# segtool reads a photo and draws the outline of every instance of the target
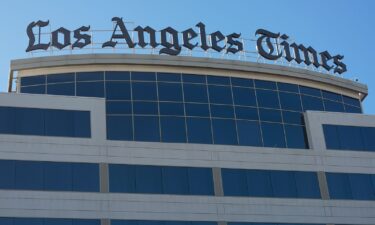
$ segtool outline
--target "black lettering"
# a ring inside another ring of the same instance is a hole
[[[178,36],[178,32],[174,29],[170,27],[164,28],[166,29],[161,30],[161,45],[165,47],[160,49],[159,54],[163,54],[173,55],[177,55],[179,54],[181,50],[181,46],[179,45]],[[170,34],[172,35],[172,41],[170,42],[167,41],[167,35]]]
[[[327,70],[328,71],[329,71],[335,66],[330,65],[332,66],[328,65],[328,61],[332,59],[332,56],[327,52],[329,51],[325,51],[320,53],[321,59],[321,66]]]
[[[335,55],[337,56],[333,56],[334,63],[336,66],[335,70],[334,68],[334,73],[342,74],[343,73],[347,71],[346,63],[345,65],[341,60],[345,57],[341,55]]]
[[[156,41],[156,31],[152,28],[148,26],[147,26],[144,28],[140,27],[142,26],[137,26],[134,30],[138,32],[138,45],[143,48],[147,46],[148,43],[145,42],[144,34],[146,31],[149,35],[150,42],[150,46],[153,48],[155,48],[159,45]]]
[[[183,40],[183,46],[191,50],[197,46],[198,44],[199,43],[191,44],[190,41],[199,35],[191,28],[189,29],[188,29],[182,32]]]
[[[89,31],[90,27],[91,26],[81,26],[81,27],[75,30],[74,31],[74,38],[76,38],[76,40],[73,44],[72,47],[73,49],[77,47],[78,48],[82,48],[90,44],[91,44],[91,36],[88,34],[83,34],[80,32],[85,32]],[[83,43],[82,41],[83,39]]]
[[[243,44],[242,42],[238,40],[233,40],[239,38],[240,38],[241,34],[235,33],[231,33],[233,34],[227,35],[227,44],[229,44],[229,45],[226,50],[226,53],[231,52],[229,53],[236,54],[238,52],[243,50]],[[236,48],[232,47],[234,46],[238,46]]]
[[[60,27],[60,28],[52,32],[52,46],[57,48],[61,50],[62,49],[69,45],[71,45],[70,35],[70,31],[63,27]],[[62,34],[64,39],[63,43],[62,44],[59,40],[59,36],[60,32]]]
[[[271,38],[276,39],[280,36],[280,33],[273,33],[263,29],[258,29],[255,34],[258,35],[258,34],[262,35],[258,38],[257,43],[257,49],[260,55],[265,58],[271,60],[275,60],[281,57],[282,55],[282,53],[276,52],[275,49],[274,45],[271,40]],[[263,43],[264,39],[265,39],[268,50],[267,52],[263,47]]]
[[[216,31],[216,32],[210,34],[212,45],[212,47],[211,48],[218,52],[220,52],[226,47],[224,46],[222,47],[217,44],[226,38],[225,37],[220,31]]]
[[[113,33],[111,37],[110,41],[103,43],[102,47],[114,47],[116,46],[118,42],[117,41],[113,41],[113,39],[125,39],[126,42],[129,47],[129,48],[133,48],[135,45],[130,37],[129,33],[128,32],[122,19],[122,18],[117,17],[113,17],[111,21],[116,22],[115,29],[114,27]],[[121,33],[122,34],[116,34],[116,31],[119,26]]]
[[[41,41],[41,27],[45,27],[45,26],[49,25],[49,21],[43,21],[39,20],[36,22],[31,22],[27,27],[26,32],[29,39],[29,43],[27,48],[26,51],[27,52],[40,49],[43,50],[47,50],[50,45],[50,43],[51,42],[42,44]],[[38,37],[38,42],[39,43],[35,44],[35,36],[33,30],[34,27],[38,27],[39,28]]]
[[[304,62],[306,65],[310,65],[313,64],[317,69],[320,65],[320,62],[319,64],[317,53],[315,49],[314,49],[310,46],[307,48],[303,45],[302,44],[298,45],[296,43],[292,43],[290,46],[294,48],[295,58],[294,60],[298,63]],[[300,51],[302,51],[304,56],[304,60],[301,59]],[[311,60],[310,55],[312,57],[313,63]]]
[[[201,45],[200,47],[205,51],[209,49],[210,48],[207,44],[207,39],[205,38],[207,38],[205,29],[205,25],[201,22],[199,22],[196,26],[198,27],[200,31],[200,35]]]

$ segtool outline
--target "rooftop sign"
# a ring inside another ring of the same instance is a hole
[[[245,49],[245,39],[241,37],[241,33],[224,34],[219,31],[207,34],[205,23],[199,22],[194,28],[190,28],[180,32],[171,27],[168,27],[158,31],[149,26],[144,27],[138,26],[131,30],[127,28],[125,23],[122,18],[114,17],[112,19],[114,27],[104,41],[99,41],[101,49],[111,48],[115,48],[119,45],[125,45],[129,49],[150,49],[158,51],[159,54],[176,55],[180,55],[183,50],[194,51],[198,49],[202,52],[209,53],[213,52],[225,55],[237,55],[246,57],[248,53],[254,53]],[[328,72],[341,74],[347,71],[346,66],[341,60],[345,57],[341,55],[332,55],[327,51],[318,52],[310,46],[307,47],[302,44],[294,43],[290,43],[289,38],[286,34],[275,33],[262,29],[258,29],[255,33],[257,38],[255,42],[257,55],[267,60],[274,61],[280,61],[288,63],[303,64],[307,66],[325,70]],[[50,21],[40,21],[31,22],[26,29],[29,40],[29,42],[26,52],[32,52],[38,50],[46,51],[52,49],[61,50],[68,49],[72,50],[77,49],[83,49],[88,46],[93,46],[93,33],[90,29],[90,26],[82,26],[72,31],[63,27],[58,28],[50,33],[46,33],[42,28],[46,29]],[[49,34],[49,41],[42,40],[43,34]]]

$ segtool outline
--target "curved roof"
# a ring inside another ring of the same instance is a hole
[[[162,72],[174,71],[195,73],[202,74],[212,74],[236,76],[267,80],[271,80],[294,83],[318,88],[330,91],[348,94],[362,100],[367,96],[368,92],[367,86],[363,84],[339,77],[303,69],[270,64],[221,59],[197,57],[156,55],[134,54],[83,54],[79,55],[68,55],[39,57],[11,60],[10,82],[12,80],[13,72],[16,71],[22,76],[34,75],[42,72],[47,73],[53,73],[54,69],[59,72],[64,71],[81,71],[104,68],[102,70],[119,70],[126,68],[132,70],[152,69]]]

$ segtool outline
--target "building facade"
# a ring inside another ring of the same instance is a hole
[[[7,225],[185,225],[236,225],[375,224],[375,117],[363,114],[361,103],[367,94],[367,86],[343,78],[296,68],[250,62],[192,57],[125,54],[89,54],[43,57],[15,60],[11,62],[9,93],[0,93],[0,225]]]

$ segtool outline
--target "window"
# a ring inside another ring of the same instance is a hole
[[[309,95],[317,97],[321,97],[321,91],[318,89],[309,87],[301,86],[300,85],[300,90],[301,94]]]
[[[273,192],[269,171],[263,170],[249,170],[247,173],[247,182],[248,186],[249,196],[260,197],[271,197],[274,195]]]
[[[263,134],[264,147],[269,147],[282,148],[286,148],[285,139],[283,128],[284,127],[280,124],[276,123],[261,123],[262,134]]]
[[[136,166],[128,165],[124,165],[110,164],[109,167],[109,191],[112,192],[135,193],[136,193]]]
[[[316,172],[307,172],[295,171],[294,174],[296,184],[297,192],[297,196],[300,198],[312,198],[316,199],[321,198],[317,175]]]
[[[104,82],[93,82],[89,81],[91,82],[77,82],[77,96],[94,97],[104,97]]]
[[[59,95],[74,96],[75,94],[75,83],[58,83],[56,84],[48,84],[47,87],[47,94],[55,95]]]
[[[157,80],[159,81],[176,82],[181,82],[181,74],[177,73],[164,73],[160,72],[158,73],[157,74]]]
[[[159,121],[158,117],[152,116],[134,116],[134,140],[139,141],[160,141],[159,122]]]
[[[182,100],[182,87],[181,83],[167,83],[159,82],[158,85],[159,101],[177,101],[181,102]]]
[[[102,72],[96,71],[98,72],[80,72],[76,73],[76,80],[79,81],[103,81],[104,79],[104,72]]]
[[[234,109],[232,105],[217,105],[211,104],[210,106],[211,111],[211,115],[212,117],[225,118],[234,118]]]
[[[266,109],[260,108],[259,111],[260,120],[263,121],[273,122],[277,122],[281,123],[282,121],[281,112],[280,110]]]
[[[21,77],[21,86],[27,86],[34,85],[45,84],[46,82],[46,76],[44,75],[40,75],[36,76],[33,76]]]
[[[285,132],[287,143],[287,147],[290,148],[296,148],[303,149],[308,148],[307,141],[306,132],[305,134],[305,129],[303,126],[289,125],[285,125]]]
[[[132,117],[130,116],[107,116],[107,139],[112,140],[133,140],[133,134]]]
[[[157,115],[158,113],[158,106],[157,102],[136,101],[135,101],[133,101],[133,110],[134,114],[152,115]]]
[[[274,197],[279,197],[296,198],[297,196],[296,184],[295,182],[294,175],[292,172],[284,171],[273,171],[269,173],[271,174],[270,175],[273,188]]]
[[[237,123],[238,137],[239,141],[239,145],[250,146],[262,146],[261,136],[259,123],[256,121],[237,120],[236,123]]]
[[[222,175],[223,183],[224,195],[227,196],[248,196],[248,191],[246,174],[246,170],[234,169],[222,169]]]
[[[71,191],[73,186],[72,181],[72,174],[73,176],[72,166],[70,163],[48,162],[44,162],[43,176],[44,178],[44,189],[47,190],[57,190],[61,191],[63,190],[67,191]]]
[[[255,93],[254,89],[238,87],[234,87],[232,88],[233,92],[233,97],[234,103],[235,105],[252,106],[256,106],[256,102]]]
[[[130,100],[131,98],[130,87],[130,83],[126,81],[122,82],[118,81],[107,81],[106,84],[106,99],[109,100]]]
[[[279,92],[280,91],[290,92],[299,93],[299,90],[298,85],[293,84],[283,83],[278,82],[277,84]]]
[[[132,85],[132,90],[133,100],[147,100],[156,101],[157,99],[157,94],[156,83],[154,82],[133,82]]]
[[[40,94],[45,94],[46,92],[46,86],[44,85],[38,85],[34,86],[31,86],[21,87],[20,90],[21,93]]]
[[[61,74],[52,74],[47,76],[47,83],[57,83],[74,82],[75,80],[75,74],[73,73],[63,73]]]
[[[105,77],[107,81],[110,80],[126,80],[126,81],[130,80],[130,72],[124,71],[106,71],[105,73]]]
[[[214,195],[213,181],[212,170],[211,168],[188,168],[188,169],[189,190],[191,195]]]
[[[156,73],[154,72],[131,72],[131,79],[134,81],[156,81]]]
[[[15,175],[16,175],[15,179],[16,189],[33,190],[43,190],[43,164],[39,162],[23,161],[16,161],[16,171]]]
[[[212,143],[212,139],[211,124],[210,119],[202,118],[188,118],[190,117],[186,118],[188,137],[188,142],[191,143],[197,143],[210,144]]]
[[[302,111],[301,101],[300,99],[300,95],[292,93],[288,93],[280,92],[280,98],[281,108],[285,110]]]
[[[352,195],[350,187],[349,179],[347,174],[331,173],[326,173],[327,181],[329,189],[330,198],[333,199],[352,199]]]
[[[324,110],[324,108],[323,103],[321,98],[319,98],[308,96],[302,95],[301,98],[302,98],[302,102],[304,111],[309,110],[325,111]]]
[[[16,134],[27,135],[43,135],[45,134],[44,129],[45,125],[44,124],[44,117],[43,110],[32,108],[12,108],[9,110],[14,110],[15,116],[15,132]]]
[[[206,76],[202,75],[186,74],[182,74],[182,76],[183,82],[194,83],[206,83]]]
[[[164,193],[171,194],[189,194],[189,187],[188,172],[187,168],[181,167],[163,167],[162,169],[163,183],[163,189]]]
[[[222,86],[208,85],[210,103],[225,104],[232,104],[232,97],[231,88],[228,86]]]
[[[232,86],[249,87],[254,87],[254,81],[251,79],[239,78],[231,77],[231,82]]]
[[[184,116],[184,107],[182,103],[178,103],[164,102],[159,102],[160,114],[161,115],[169,115]]]
[[[255,120],[259,120],[258,112],[257,108],[249,107],[236,106],[235,108],[236,118],[237,119]]]
[[[255,86],[256,88],[265,89],[276,90],[276,82],[271,81],[259,80],[254,80]]]
[[[98,164],[80,163],[74,163],[73,165],[72,163],[73,183],[73,191],[95,192],[99,192],[99,168]]]
[[[276,91],[264,90],[256,90],[256,93],[259,107],[272,108],[279,109],[280,107],[278,95]]]
[[[344,112],[344,106],[341,102],[337,102],[328,100],[324,100],[324,107],[326,111],[339,112]]]
[[[185,106],[186,116],[194,116],[205,117],[209,117],[209,108],[208,104],[204,104],[198,103],[200,104],[194,103],[186,103]]]
[[[153,166],[137,166],[136,169],[136,189],[137,193],[153,193],[158,194],[163,193],[162,190],[162,172],[161,167]]]
[[[15,188],[15,161],[9,160],[0,160],[0,189],[11,189]]]
[[[210,84],[227,85],[231,84],[230,83],[230,81],[229,77],[213,76],[207,76],[207,83]]]
[[[163,142],[178,142],[182,143],[186,142],[186,135],[185,118],[183,117],[171,117],[173,116],[165,117],[164,116],[160,118],[161,128],[161,138]]]
[[[132,112],[132,106],[130,101],[106,101],[106,113],[109,114],[131,114]]]
[[[212,119],[212,123],[214,142],[216,144],[223,144],[236,145],[237,143],[237,135],[235,121],[230,119]]]
[[[184,98],[185,102],[195,102],[206,103],[208,102],[207,91],[207,87],[206,85],[198,84],[192,84],[184,83],[183,87],[184,89]]]

